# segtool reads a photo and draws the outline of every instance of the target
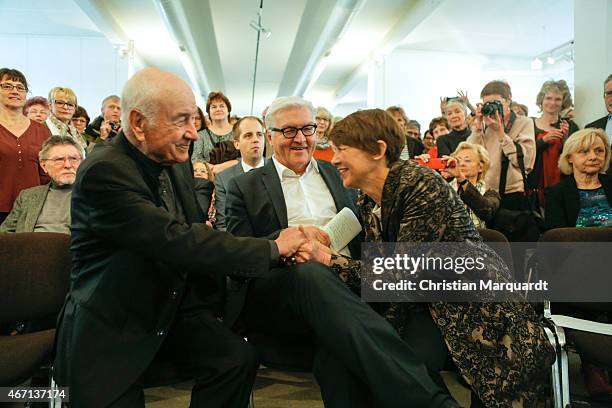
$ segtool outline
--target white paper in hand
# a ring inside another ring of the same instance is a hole
[[[362,227],[359,221],[353,211],[346,207],[339,212],[323,227],[321,229],[329,235],[331,242],[331,249],[337,252],[347,246],[349,242],[361,232]]]

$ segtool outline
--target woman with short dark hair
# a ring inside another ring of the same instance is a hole
[[[470,218],[464,204],[443,178],[434,171],[411,160],[405,161],[399,160],[404,135],[391,117],[380,110],[365,110],[351,114],[336,125],[330,135],[335,151],[332,162],[339,170],[345,187],[358,189],[362,192],[358,199],[359,213],[365,239],[370,242],[453,242],[488,258],[492,262],[484,268],[487,276],[496,281],[511,281],[508,270],[501,260],[482,240]],[[460,373],[473,390],[473,406],[479,403],[492,407],[532,406],[537,396],[538,387],[546,382],[549,367],[554,358],[554,353],[537,315],[528,303],[520,302],[449,303],[438,301],[429,303],[391,303],[383,313],[403,339],[418,351],[431,375],[437,375],[451,359],[458,368]],[[361,262],[313,248],[311,258],[327,265],[355,291],[361,290]],[[466,281],[483,277],[473,271],[462,275]],[[420,268],[416,273],[425,274]]]
[[[15,200],[20,192],[27,188],[43,184],[50,181],[40,166],[38,154],[44,141],[51,135],[48,128],[44,125],[28,118],[23,113],[23,108],[26,102],[28,87],[27,81],[24,75],[16,69],[2,68],[0,72],[0,163],[2,163],[2,170],[0,174],[0,223],[4,220],[12,208]]]

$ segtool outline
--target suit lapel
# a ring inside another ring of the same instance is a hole
[[[278,221],[282,228],[286,228],[288,226],[287,211],[286,205],[282,189],[281,182],[278,176],[276,169],[272,160],[270,160],[262,169],[262,179],[263,183],[275,210]]]
[[[26,218],[24,222],[25,231],[34,231],[35,226],[38,219],[42,211],[48,193],[50,188],[50,183],[43,188],[37,189],[35,194],[33,194],[29,203],[26,205],[32,209],[27,212]]]
[[[345,197],[345,190],[341,182],[339,177],[334,177],[333,170],[324,165],[321,161],[317,161],[320,173],[331,194],[335,205],[337,213],[338,212],[347,205]]]
[[[563,196],[568,213],[571,217],[571,220],[574,226],[577,220],[580,204],[580,197],[576,182],[572,174],[568,178],[568,182],[564,184],[564,192]]]

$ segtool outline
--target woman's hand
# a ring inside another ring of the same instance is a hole
[[[444,178],[449,178],[453,177],[459,182],[463,181],[466,178],[463,172],[459,167],[457,158],[444,155],[442,160],[446,162],[446,167],[441,173]]]
[[[423,161],[423,163],[427,163],[431,158],[432,157],[428,154],[426,153],[414,157],[415,161],[417,159]]]
[[[298,263],[313,261],[321,263],[327,266],[330,265],[332,250],[315,239],[307,239],[298,249],[295,255],[295,258]],[[304,226],[300,226],[299,229],[302,233],[306,234]]]

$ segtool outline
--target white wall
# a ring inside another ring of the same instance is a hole
[[[48,96],[48,91],[55,86],[69,87],[76,92],[79,104],[85,108],[92,119],[99,114],[102,98],[112,94],[119,95],[128,75],[128,60],[120,57],[105,37],[49,36],[0,34],[0,40],[6,50],[0,54],[0,66],[18,69],[26,75],[31,92],[28,96]]]

